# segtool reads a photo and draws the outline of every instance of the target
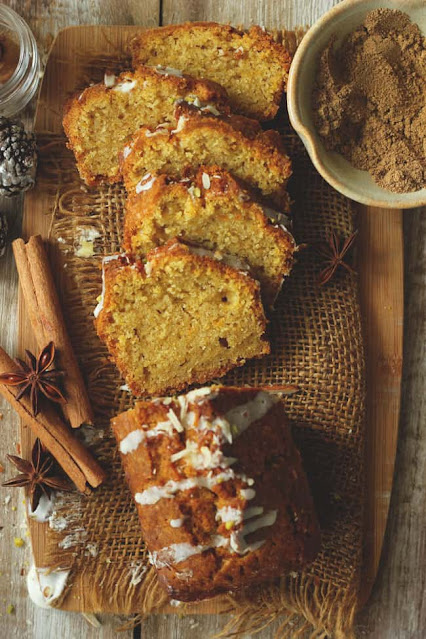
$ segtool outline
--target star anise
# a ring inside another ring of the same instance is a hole
[[[20,369],[14,372],[6,373],[0,375],[0,383],[10,386],[21,387],[15,398],[19,400],[27,393],[29,393],[32,410],[34,417],[39,413],[39,398],[41,394],[48,398],[51,402],[64,403],[67,401],[58,386],[58,381],[64,372],[49,367],[52,365],[55,357],[55,347],[52,341],[41,352],[37,359],[31,352],[26,349],[27,363],[20,359],[14,359]]]
[[[68,481],[57,474],[57,466],[54,459],[37,437],[33,447],[30,461],[21,458],[14,455],[7,455],[8,460],[20,471],[20,474],[2,484],[3,486],[18,487],[28,487],[31,507],[31,512],[35,511],[43,493],[49,498],[53,490],[72,491],[73,487]]]
[[[316,250],[319,255],[324,259],[324,268],[320,273],[318,279],[318,285],[322,286],[328,282],[334,275],[337,270],[340,266],[352,273],[356,272],[349,264],[344,261],[345,256],[351,248],[355,240],[358,233],[358,229],[347,238],[341,241],[334,231],[325,242],[317,245]]]

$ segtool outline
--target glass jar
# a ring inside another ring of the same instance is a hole
[[[25,107],[35,94],[40,80],[41,74],[40,60],[36,42],[34,36],[26,23],[18,14],[8,7],[0,4],[0,35],[2,39],[2,49],[9,47],[16,52],[16,61],[11,60],[10,76],[6,71],[6,78],[4,83],[0,83],[0,114],[9,117],[15,115]],[[3,61],[6,53],[3,49]]]

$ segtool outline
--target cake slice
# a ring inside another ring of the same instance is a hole
[[[143,537],[160,580],[171,598],[182,601],[199,600],[230,591],[238,591],[263,581],[279,577],[289,571],[299,571],[314,559],[320,547],[320,533],[301,458],[292,440],[289,424],[281,401],[275,396],[254,388],[213,387],[192,391],[185,395],[138,402],[134,408],[115,417],[112,422],[127,480],[137,506]]]
[[[137,395],[157,394],[183,389],[193,383],[202,383],[222,375],[235,366],[242,365],[246,359],[261,356],[269,352],[269,345],[265,335],[266,322],[260,296],[259,285],[245,273],[207,256],[203,255],[176,240],[172,241],[148,254],[146,263],[134,262],[123,256],[104,260],[103,266],[104,286],[103,298],[95,311],[97,332],[133,393]]]
[[[129,193],[141,188],[141,182],[149,172],[153,175],[162,173],[176,179],[195,173],[201,165],[222,167],[254,190],[262,197],[284,210],[289,210],[289,199],[286,190],[287,181],[291,174],[291,161],[284,151],[279,133],[272,130],[262,131],[257,122],[241,116],[214,116],[207,112],[202,113],[184,102],[176,105],[176,125],[154,129],[143,127],[134,135],[130,144],[124,148],[122,155],[122,168],[125,184]]]
[[[272,306],[283,282],[283,278],[289,274],[294,260],[294,254],[297,248],[293,237],[283,225],[288,223],[288,219],[283,215],[256,202],[252,197],[229,173],[218,167],[200,167],[193,179],[185,178],[181,181],[173,181],[164,174],[154,178],[149,174],[139,186],[138,191],[129,197],[126,203],[123,249],[137,256],[146,255],[149,251],[177,236],[190,243],[197,244],[209,250],[236,257],[249,265],[251,275],[261,283],[262,298],[266,306]]]
[[[134,66],[141,64],[153,65],[157,64],[170,65],[194,76],[208,78],[222,84],[228,92],[233,111],[261,120],[271,120],[277,113],[283,93],[286,87],[291,56],[282,45],[274,41],[272,37],[259,27],[254,26],[246,32],[242,32],[228,25],[205,22],[198,22],[143,30],[133,40],[131,44]]]
[[[143,125],[155,127],[161,123],[174,121],[174,105],[177,99],[184,99],[190,102],[194,102],[201,108],[211,109],[215,112],[229,112],[225,90],[215,83],[184,76],[172,69],[140,67],[134,72],[125,72],[117,77],[106,73],[104,83],[92,85],[69,100],[66,105],[63,121],[64,129],[69,141],[68,145],[74,152],[81,177],[90,186],[103,181],[114,182],[121,180],[119,168],[118,155],[132,134]]]

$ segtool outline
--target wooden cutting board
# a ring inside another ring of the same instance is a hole
[[[363,258],[360,267],[360,291],[367,355],[367,461],[366,468],[367,514],[366,518],[364,575],[362,581],[362,604],[367,600],[377,573],[390,502],[399,420],[402,362],[403,318],[403,244],[402,211],[359,206],[359,244]],[[59,33],[53,45],[47,63],[36,114],[35,131],[60,133],[63,104],[69,93],[75,89],[77,77],[68,63],[64,74],[64,61],[76,58],[88,50],[103,50],[107,54],[113,54],[116,46],[130,37],[139,28],[132,26],[85,26],[67,28]],[[49,233],[51,197],[38,189],[25,197],[23,232],[24,238],[37,233],[47,238]],[[36,349],[22,297],[19,308],[20,350],[25,348]],[[31,520],[29,524],[36,565],[41,565],[44,548],[43,526]],[[28,454],[32,441],[32,434],[23,425],[21,433],[23,455]],[[197,612],[217,612],[217,607],[208,603],[203,609],[197,608]],[[78,600],[78,586],[71,606],[75,611]],[[64,608],[70,607],[66,600]]]

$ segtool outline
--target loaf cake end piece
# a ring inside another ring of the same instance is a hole
[[[127,479],[138,510],[143,536],[160,579],[171,598],[183,601],[201,600],[224,592],[237,591],[303,568],[315,558],[320,544],[320,534],[312,500],[300,456],[292,440],[289,424],[282,403],[276,396],[258,389],[214,386],[191,391],[185,395],[137,403],[135,408],[119,415],[112,420],[112,427],[116,437]]]

